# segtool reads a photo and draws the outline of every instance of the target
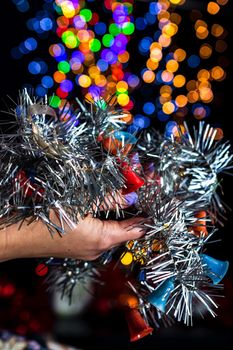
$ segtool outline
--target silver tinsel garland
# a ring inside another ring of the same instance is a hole
[[[215,317],[216,304],[214,298],[221,288],[219,283],[227,271],[228,263],[216,260],[205,254],[205,244],[212,237],[216,230],[216,223],[221,222],[225,212],[225,208],[218,194],[219,174],[231,170],[233,156],[228,142],[215,142],[216,130],[203,122],[199,122],[199,129],[194,128],[192,137],[186,124],[184,133],[178,127],[178,136],[171,133],[170,137],[165,137],[153,130],[145,130],[137,141],[134,136],[124,131],[124,112],[115,109],[111,101],[106,102],[101,99],[90,105],[76,100],[80,108],[70,112],[66,120],[45,101],[38,101],[32,99],[25,90],[20,97],[19,103],[13,112],[14,118],[9,131],[0,135],[0,185],[1,189],[0,206],[1,227],[18,222],[30,217],[32,221],[37,218],[42,219],[51,232],[64,233],[64,227],[67,223],[71,228],[78,223],[78,218],[90,213],[97,217],[103,209],[107,218],[110,210],[105,196],[111,194],[113,199],[130,185],[125,177],[125,169],[143,179],[137,192],[138,200],[135,206],[137,213],[145,217],[146,236],[138,240],[128,242],[120,259],[130,275],[128,285],[130,289],[138,298],[138,309],[144,320],[157,326],[162,323],[169,324],[173,318],[191,325],[194,313],[203,314],[206,310]],[[50,286],[71,297],[75,284],[86,280],[101,281],[99,270],[110,261],[115,250],[107,253],[100,259],[94,262],[87,262],[71,259],[59,260],[52,258],[45,261],[51,270],[48,280]],[[59,227],[52,222],[49,215],[51,209],[56,211],[60,221]],[[124,212],[115,205],[117,219]],[[136,271],[138,276],[132,281],[132,277]]]

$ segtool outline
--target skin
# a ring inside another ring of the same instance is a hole
[[[54,257],[61,258],[74,258],[84,260],[94,260],[104,252],[127,241],[140,238],[145,233],[140,226],[143,218],[135,218],[119,221],[110,220],[106,221],[95,218],[88,214],[83,220],[81,218],[74,229],[66,228],[66,233],[61,238],[58,234],[50,235],[47,228],[42,221],[38,220],[30,224],[24,222],[19,231],[19,224],[15,224],[5,228],[0,233],[0,261],[22,258]],[[126,201],[123,196],[120,196],[120,206],[125,208],[131,204]],[[52,220],[59,225],[58,218],[52,210],[50,214]],[[113,209],[113,203],[110,208]]]

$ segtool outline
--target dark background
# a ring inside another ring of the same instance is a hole
[[[115,295],[106,287],[102,289],[97,288],[97,297],[89,306],[84,314],[73,317],[58,317],[51,308],[51,296],[46,293],[46,287],[40,278],[35,275],[34,270],[36,265],[36,261],[19,261],[2,263],[0,267],[0,283],[14,285],[15,291],[7,296],[0,296],[0,328],[7,328],[22,334],[28,331],[35,333],[52,333],[58,340],[87,349],[135,349],[148,348],[166,349],[172,346],[182,349],[204,346],[227,349],[231,348],[233,340],[233,301],[232,262],[233,227],[232,214],[229,210],[227,214],[228,219],[225,224],[216,235],[216,239],[221,238],[222,242],[210,245],[208,253],[220,259],[228,259],[231,265],[227,276],[224,281],[225,291],[225,298],[219,301],[218,317],[214,319],[208,316],[203,320],[197,319],[193,328],[188,328],[181,325],[175,325],[168,329],[162,328],[155,331],[154,335],[145,338],[135,344],[129,344],[128,339],[127,326],[122,312],[111,303]],[[5,101],[9,105],[8,95],[17,100],[18,93],[24,83],[30,82],[33,86],[38,82],[37,77],[28,76],[27,65],[29,61],[28,56],[18,61],[11,58],[10,52],[12,47],[16,46],[30,35],[25,23],[40,7],[41,1],[30,1],[32,12],[23,14],[18,12],[10,0],[1,0],[0,9],[1,17],[0,28],[1,32],[0,51],[0,81],[1,109],[5,110]],[[228,5],[223,8],[218,16],[218,22],[224,26],[228,32],[227,38],[228,48],[224,55],[229,59],[229,65],[226,69],[227,77],[224,81],[214,86],[215,99],[212,104],[212,112],[207,121],[222,128],[226,137],[232,141],[232,135],[233,101],[232,97],[233,77],[233,63],[232,59],[233,39],[233,2],[229,1]],[[223,186],[224,200],[228,205],[232,207],[232,177],[224,176]],[[189,20],[189,4],[193,7],[202,8],[208,1],[191,1],[187,0],[185,9],[179,11],[188,26]],[[40,45],[39,55],[46,60],[50,58],[47,53],[48,45],[45,39]],[[192,45],[186,30],[181,30],[179,40],[183,42],[183,47]],[[162,130],[163,124],[155,121],[155,125]],[[113,287],[111,277],[107,274],[111,285]],[[136,104],[136,109],[141,108],[140,104]],[[135,49],[131,42],[131,51]],[[140,13],[142,4],[137,9]],[[136,91],[135,98],[140,97]],[[188,117],[191,123],[193,118]],[[138,66],[134,65],[135,71]]]

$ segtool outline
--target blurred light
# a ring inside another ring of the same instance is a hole
[[[92,39],[89,43],[89,48],[90,48],[92,52],[96,52],[100,51],[101,47],[101,44],[99,40],[95,38],[96,39]]]
[[[72,91],[73,87],[73,83],[69,80],[66,79],[62,81],[60,85],[60,87],[64,92],[68,92]]]
[[[94,29],[96,34],[101,35],[105,34],[107,29],[107,27],[105,23],[103,22],[99,22],[95,24]]]
[[[197,76],[198,80],[202,82],[204,81],[208,81],[210,77],[210,75],[209,71],[205,69],[201,69],[198,73]],[[195,81],[195,85],[196,87],[196,83]]]
[[[46,95],[47,91],[43,86],[39,85],[38,85],[35,90],[36,95],[39,97],[44,97]]]
[[[35,61],[33,61],[29,63],[28,68],[29,72],[34,75],[41,73],[41,67],[39,63]]]
[[[129,76],[127,80],[128,83],[131,88],[135,88],[139,85],[140,81],[138,77],[137,76],[132,74],[132,75]]]
[[[86,88],[90,86],[91,84],[91,80],[89,76],[84,74],[82,75],[78,78],[78,83],[81,87]]]
[[[60,4],[62,11],[65,17],[70,18],[74,17],[75,15],[75,9],[73,4],[72,1],[62,1]]]
[[[54,83],[53,79],[49,76],[44,76],[41,81],[42,82],[42,86],[45,88],[51,88],[54,84]]]
[[[177,96],[175,100],[176,104],[178,107],[182,107],[186,106],[186,105],[188,102],[188,98],[184,95],[180,95],[178,96]]]
[[[83,9],[80,11],[80,15],[84,17],[86,22],[89,22],[92,18],[92,11],[88,9]]]
[[[25,40],[24,44],[26,48],[30,51],[32,51],[36,49],[37,47],[37,43],[36,39],[32,38],[29,38]]]
[[[222,53],[220,52],[224,52],[227,48],[227,43],[223,40],[217,40],[216,44],[215,45],[215,49],[216,51]]]
[[[182,62],[186,57],[186,53],[185,50],[181,49],[176,49],[174,53],[174,59],[178,61],[178,62]]]
[[[61,102],[61,100],[58,96],[54,95],[55,96],[51,96],[49,99],[49,105],[55,108],[59,107],[59,106]]]
[[[144,116],[140,114],[136,114],[133,121],[133,125],[134,125],[140,129],[146,128],[150,126],[150,120],[149,118]]]
[[[70,64],[66,61],[62,61],[58,63],[58,70],[64,73],[68,73],[70,70]]]
[[[155,111],[155,106],[152,102],[148,102],[144,104],[143,107],[143,112],[148,115],[150,115],[154,113]]]
[[[217,2],[219,5],[223,5],[222,6],[227,4],[229,0],[217,0]]]
[[[180,88],[185,85],[186,81],[186,78],[182,75],[176,75],[173,80],[173,85],[178,88]]]
[[[53,25],[53,21],[48,17],[46,18],[44,18],[40,20],[40,25],[41,29],[45,30],[43,31],[48,31],[52,29]]]
[[[211,76],[214,80],[218,80],[219,81],[223,80],[225,76],[225,72],[224,71],[220,66],[215,66],[217,67],[212,68],[211,72]]]
[[[66,79],[66,75],[62,72],[60,71],[56,71],[53,76],[55,82],[60,83],[65,79]]]
[[[166,65],[166,68],[168,72],[172,72],[173,73],[177,71],[179,67],[179,65],[177,61],[175,60],[169,60]]]
[[[153,71],[147,70],[143,73],[142,79],[143,77],[143,80],[147,83],[152,83],[155,79],[155,73]]]
[[[212,54],[212,47],[208,44],[203,44],[200,49],[199,51],[200,57],[204,59],[208,59]]]
[[[167,103],[166,101],[163,105],[162,109],[164,113],[169,115],[173,113],[175,110],[175,106],[173,102],[169,101]]]
[[[221,25],[217,24],[213,24],[211,28],[211,34],[216,37],[219,37],[223,34],[224,30],[224,29]]]
[[[126,106],[129,102],[130,100],[128,95],[126,94],[120,94],[119,96],[118,94],[117,101],[118,102],[120,106]]]
[[[188,59],[187,64],[188,62],[189,67],[194,68],[198,67],[200,63],[200,58],[196,55],[191,55]]]
[[[215,137],[216,142],[217,141],[221,140],[224,136],[223,130],[221,128],[217,128],[214,130],[217,130],[216,136]]]
[[[211,2],[213,1],[209,2],[207,6],[207,10],[210,14],[214,15],[218,13],[220,9],[220,6],[215,2]]]

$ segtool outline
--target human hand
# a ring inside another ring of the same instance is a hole
[[[107,220],[102,220],[95,218],[88,214],[84,219],[79,218],[79,222],[74,229],[67,228],[67,232],[61,237],[55,234],[52,238],[46,227],[40,220],[35,221],[29,225],[25,222],[19,230],[16,224],[5,228],[0,234],[0,252],[1,260],[5,260],[21,258],[47,257],[70,258],[85,260],[93,260],[100,256],[103,252],[112,248],[126,241],[140,238],[144,233],[139,224],[142,222],[142,218],[133,218],[121,221]],[[131,194],[125,197],[120,196],[118,203],[118,207],[126,207],[132,204],[136,198],[136,194]],[[111,201],[111,196],[107,200],[110,210],[114,207],[116,202]],[[55,222],[58,220],[55,212],[51,211],[51,220]]]

